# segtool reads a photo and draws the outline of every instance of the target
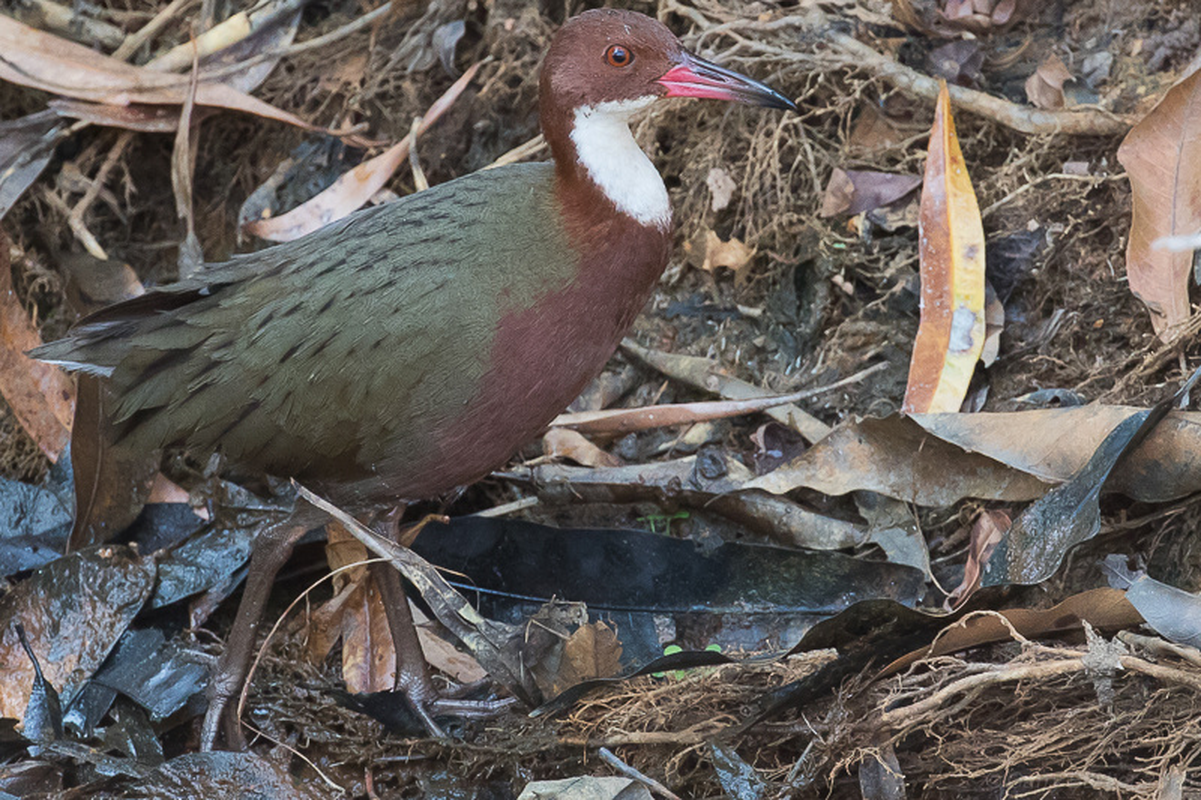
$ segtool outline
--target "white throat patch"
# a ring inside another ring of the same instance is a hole
[[[578,159],[595,183],[620,211],[644,225],[653,225],[661,229],[670,228],[671,210],[669,198],[661,177],[647,156],[636,143],[629,129],[628,120],[632,114],[650,105],[656,98],[652,96],[632,100],[607,102],[575,109],[571,138],[575,146]]]

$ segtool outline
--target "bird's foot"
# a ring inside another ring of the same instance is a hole
[[[516,703],[515,698],[505,698],[494,700],[473,700],[464,698],[487,685],[487,679],[463,685],[455,685],[443,693],[435,688],[427,676],[423,675],[410,680],[398,682],[397,691],[402,692],[413,710],[431,736],[438,738],[446,738],[446,733],[436,720],[437,717],[455,717],[465,719],[489,719],[502,714]]]
[[[229,750],[244,750],[247,744],[237,713],[237,702],[240,695],[243,682],[242,677],[232,672],[226,663],[226,658],[222,657],[214,668],[207,693],[209,703],[202,723],[200,749],[205,752],[217,749],[218,743]]]

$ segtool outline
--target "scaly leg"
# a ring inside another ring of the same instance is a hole
[[[370,566],[371,574],[380,590],[396,652],[396,689],[404,692],[419,717],[431,735],[444,738],[445,734],[434,718],[437,714],[470,718],[486,718],[495,716],[511,706],[515,700],[477,701],[453,699],[443,696],[433,684],[398,570],[389,563],[377,563]],[[373,526],[377,533],[394,541],[399,541],[399,530],[392,518],[386,518]]]
[[[254,536],[244,592],[224,650],[211,676],[208,691],[209,706],[204,717],[201,738],[201,750],[208,751],[216,747],[219,734],[223,734],[223,744],[230,749],[244,749],[246,743],[237,714],[237,702],[248,673],[256,641],[256,636],[275,577],[290,556],[296,543],[312,524],[312,513],[297,511],[284,518],[269,523]]]

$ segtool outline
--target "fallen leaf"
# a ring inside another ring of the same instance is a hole
[[[959,411],[985,340],[985,250],[983,229],[977,202],[955,132],[946,82],[941,83],[923,183],[919,229],[921,288],[921,310],[919,327],[913,351],[903,409],[907,413]]]
[[[927,57],[928,69],[931,75],[961,86],[974,87],[980,82],[984,56],[978,40],[955,40],[942,45],[931,51]]]
[[[854,215],[862,212],[875,210],[897,202],[921,185],[923,180],[920,176],[904,175],[874,171],[846,170],[845,174],[852,186],[852,192],[845,212]]]
[[[0,220],[24,192],[39,176],[51,159],[56,142],[63,126],[53,112],[43,111],[9,121],[0,121]],[[7,253],[0,257],[7,260]]]
[[[243,226],[244,231],[271,241],[292,241],[346,216],[362,206],[383,186],[399,166],[407,159],[413,137],[411,133],[379,155],[360,164],[341,176],[331,185],[304,203],[279,216],[250,221]],[[440,97],[428,109],[416,131],[417,135],[423,134],[452,105],[475,75],[482,62],[473,65]]]
[[[167,478],[160,472],[154,476],[146,503],[151,504],[185,504],[190,505],[190,496],[188,492],[176,483]]]
[[[949,611],[959,607],[979,588],[983,567],[1012,524],[1009,514],[998,510],[984,510],[975,520],[970,533],[968,553],[961,582],[948,596],[946,605]]]
[[[374,580],[366,575],[352,590],[344,605],[341,619],[342,651],[342,674],[348,692],[365,693],[391,690],[395,684],[395,651],[381,597]]]
[[[644,784],[630,778],[620,777],[603,777],[581,776],[558,780],[537,781],[527,784],[518,797],[518,800],[652,800],[653,796]]]
[[[1201,647],[1201,596],[1151,578],[1144,570],[1129,570],[1125,557],[1118,555],[1109,555],[1101,565],[1109,577],[1111,587],[1125,592],[1126,598],[1135,608],[1149,627],[1168,640],[1196,648]]]
[[[68,551],[74,551],[106,542],[128,527],[140,514],[149,496],[153,479],[159,468],[160,456],[156,453],[142,453],[112,446],[115,431],[105,410],[106,396],[101,378],[81,373],[77,378],[76,404],[71,433],[71,467],[73,476],[75,507],[74,522],[68,543]]]
[[[1030,505],[1016,519],[985,565],[980,585],[1032,584],[1039,583],[1054,574],[1071,548],[1095,536],[1100,529],[1099,497],[1116,465],[1140,445],[1167,415],[1172,407],[1182,400],[1201,377],[1199,367],[1175,394],[1150,409],[1142,410],[1124,420],[1107,435],[1082,469],[1069,480]]]
[[[0,391],[18,421],[50,461],[56,461],[68,444],[74,411],[75,393],[74,383],[60,368],[31,359],[24,354],[43,342],[13,289],[10,262],[11,245],[6,237],[0,232]]]
[[[251,92],[261,84],[277,66],[283,56],[274,56],[261,61],[255,60],[256,56],[280,51],[292,44],[297,33],[304,4],[303,0],[283,0],[257,4],[252,10],[237,12],[198,36],[188,40],[146,63],[145,69],[163,72],[179,72],[190,69],[194,61],[198,62],[201,81],[210,76],[243,92]]]
[[[553,694],[557,694],[570,686],[585,680],[614,677],[622,670],[620,660],[622,648],[615,631],[603,622],[598,622],[582,625],[571,634],[565,644],[562,662],[554,683]]]
[[[851,147],[875,153],[899,145],[905,138],[888,117],[883,114],[875,104],[868,104],[863,107],[854,124],[848,142]]]
[[[1028,14],[1029,3],[1018,4],[1018,0],[945,0],[940,12],[945,27],[955,30],[965,30],[978,35],[1004,31]]]
[[[1148,307],[1154,331],[1165,341],[1171,337],[1171,329],[1185,322],[1190,315],[1188,288],[1194,253],[1155,248],[1152,243],[1160,237],[1190,235],[1201,230],[1201,70],[1173,86],[1149,114],[1131,129],[1116,153],[1131,181],[1133,207],[1126,262],[1130,290]]]
[[[79,100],[122,106],[140,103],[152,105],[182,105],[189,90],[190,78],[141,68],[95,52],[89,48],[22,24],[11,18],[0,14],[0,79],[20,85]],[[326,129],[311,125],[298,117],[218,81],[202,80],[196,86],[196,104],[241,111],[294,125],[306,130],[337,134]]]
[[[895,660],[882,670],[879,677],[894,675],[921,659],[953,653],[994,642],[1012,640],[1014,631],[1027,638],[1044,637],[1051,634],[1080,630],[1082,620],[1100,629],[1115,629],[1139,624],[1143,619],[1121,591],[1108,588],[1098,588],[1079,593],[1048,609],[1008,609],[997,612],[990,611],[969,613],[940,632],[932,644],[913,651]]]
[[[1025,84],[1026,95],[1031,104],[1038,108],[1047,109],[1059,109],[1065,106],[1064,84],[1074,77],[1057,54],[1051,54],[1041,63],[1037,69],[1027,80]]]
[[[568,459],[583,466],[594,467],[614,467],[623,465],[621,459],[601,449],[577,431],[565,428],[555,427],[545,433],[542,441],[543,453],[547,456]]]
[[[1005,309],[997,294],[993,289],[991,283],[986,283],[986,292],[985,319],[986,327],[985,340],[980,357],[981,363],[986,367],[991,366],[995,361],[999,353],[1001,335],[1004,331],[1005,319]]]
[[[841,425],[798,458],[771,473],[745,482],[743,489],[755,488],[781,495],[802,487],[837,496],[864,489],[918,505],[946,506],[966,497],[1008,501],[1028,500],[1042,496],[1051,486],[1037,477],[980,453],[967,451],[932,436],[910,417],[896,415],[881,419],[858,419]],[[1013,446],[1021,435],[1010,414],[1008,427],[999,433]],[[980,415],[940,414],[926,416],[973,418]]]
[[[723,241],[714,231],[708,230],[705,237],[705,254],[700,268],[707,272],[713,273],[719,268],[728,268],[738,274],[750,264],[756,252],[755,248],[748,246],[738,239],[733,237],[728,241]]]
[[[315,610],[309,620],[308,658],[315,663],[323,661],[341,637],[343,643],[342,660],[343,676],[349,692],[360,693],[389,691],[394,687],[396,668],[395,651],[385,609],[376,584],[363,562],[369,558],[366,548],[339,523],[332,522],[327,525],[326,559],[331,571],[341,571],[332,578],[336,595]],[[470,683],[485,678],[486,674],[477,662],[430,629],[429,618],[410,602],[410,607],[423,653],[429,665],[462,683]]]
[[[102,664],[152,592],[156,571],[153,559],[140,557],[134,547],[110,546],[64,556],[37,570],[32,576],[9,590],[0,604],[0,675],[0,718],[22,719],[34,676],[33,666],[20,646],[12,623],[20,621],[27,631],[31,645],[38,654],[45,676],[68,703]]]
[[[854,185],[847,171],[839,167],[834,167],[824,192],[819,215],[824,218],[846,213],[850,208],[854,194]]]

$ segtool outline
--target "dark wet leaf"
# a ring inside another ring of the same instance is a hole
[[[206,526],[183,542],[159,556],[159,577],[149,607],[158,608],[213,588],[225,585],[249,558],[252,541],[256,528],[249,524],[236,523],[228,526],[224,524]]]
[[[453,519],[449,525],[429,524],[413,543],[413,550],[440,566],[469,577],[466,587],[474,592],[537,601],[556,599],[586,603],[593,610],[604,609],[731,614],[835,613],[849,605],[849,599],[876,594],[912,604],[922,590],[921,570],[890,564],[863,561],[837,553],[805,551],[729,542],[706,551],[691,542],[634,530],[562,530],[516,520],[464,517]]]
[[[156,576],[153,561],[142,558],[131,548],[106,546],[68,555],[45,566],[0,598],[0,672],[6,679],[0,682],[0,716],[21,719],[24,713],[35,674],[12,629],[12,623],[19,620],[27,630],[32,648],[39,653],[47,679],[58,688],[67,705],[83,684],[103,662],[149,596]]]
[[[0,576],[5,576],[42,566],[59,557],[65,550],[72,523],[73,504],[70,459],[64,456],[51,470],[44,484],[37,486],[0,478]]]
[[[1119,460],[1128,452],[1138,447],[1201,377],[1199,368],[1174,396],[1157,404],[1154,408],[1132,414],[1117,425],[1099,446],[1083,469],[1066,483],[1052,490],[1025,510],[1017,519],[994,551],[983,572],[982,586],[1012,583],[1029,584],[1041,582],[1053,574],[1070,548],[1096,535],[1100,528],[1099,496]]]
[[[139,763],[157,767],[164,760],[161,742],[145,712],[139,707],[128,701],[119,701],[111,710],[112,723],[104,730],[104,745],[106,749],[114,750]]]
[[[760,800],[767,797],[767,786],[754,767],[741,758],[732,748],[717,741],[710,741],[709,746],[709,755],[724,793],[735,800]]]
[[[127,797],[160,800],[194,800],[198,798],[253,798],[257,800],[316,800],[330,796],[330,788],[309,780],[296,782],[285,765],[252,753],[204,752],[187,754],[173,759],[147,774],[132,787]]]
[[[24,713],[22,732],[25,738],[36,744],[45,744],[61,738],[63,734],[63,717],[60,699],[57,691],[44,676],[37,656],[30,647],[24,628],[18,620],[13,626],[18,636],[20,643],[31,663],[35,674],[31,688],[29,700]],[[38,755],[42,750],[37,747],[30,747],[30,755]]]
[[[182,650],[174,640],[168,641],[162,632],[156,629],[128,630],[110,657],[92,679],[95,684],[120,692],[147,710],[155,722],[164,719],[184,706],[188,699],[205,687],[207,669],[195,660],[195,656]]]
[[[1049,492],[1015,519],[1007,534],[997,546],[982,573],[981,584],[987,586],[1015,583],[1028,585],[1041,582],[1055,573],[1069,548],[1093,537],[1100,529],[1099,497],[1103,486],[1118,459],[1150,431],[1147,424],[1151,411],[1143,411],[1126,419],[1108,435],[1087,465],[1073,479]]]
[[[81,373],[78,378],[78,390],[71,439],[76,514],[69,544],[72,551],[109,541],[137,518],[150,491],[153,478],[158,469],[159,455],[133,452],[113,446],[114,432],[105,409],[105,395],[101,378]]]
[[[61,130],[65,127],[54,112],[42,111],[14,120],[0,122],[0,220],[41,173],[49,162]]]
[[[1201,649],[1201,597],[1154,579],[1141,570],[1130,570],[1124,557],[1119,555],[1109,555],[1102,564],[1112,587],[1125,591],[1126,598],[1141,615],[1146,624],[1166,639]]]
[[[38,760],[26,760],[0,766],[0,800],[13,800],[40,795],[60,797],[63,787],[63,771],[60,765],[50,762]]]

